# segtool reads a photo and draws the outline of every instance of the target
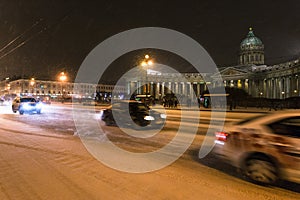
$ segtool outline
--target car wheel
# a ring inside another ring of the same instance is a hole
[[[256,183],[263,184],[274,184],[278,179],[278,174],[276,166],[268,159],[266,158],[253,157],[246,160],[244,168],[244,173],[247,178]]]
[[[23,110],[19,110],[19,114],[22,115],[24,114],[24,111]]]
[[[13,113],[16,113],[18,111],[14,110],[13,109]]]
[[[116,126],[116,124],[114,120],[107,119],[106,121],[105,119],[105,125],[108,126]]]
[[[37,110],[37,114],[41,114],[41,110]]]

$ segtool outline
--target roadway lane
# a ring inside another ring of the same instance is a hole
[[[126,173],[109,168],[94,158],[86,149],[76,134],[76,129],[72,120],[72,110],[70,106],[64,105],[51,105],[46,107],[41,115],[23,115],[13,114],[8,111],[1,114],[0,123],[0,199],[227,199],[298,199],[300,190],[299,185],[289,183],[278,187],[263,187],[246,182],[236,175],[234,169],[217,160],[212,155],[199,161],[197,154],[204,138],[207,127],[198,127],[198,131],[193,143],[185,154],[172,164],[158,171],[140,174]],[[168,110],[167,114],[171,117],[167,122],[166,127],[156,136],[148,140],[140,139],[133,139],[126,134],[122,134],[120,128],[102,126],[108,137],[120,147],[135,152],[148,152],[159,148],[168,143],[174,136],[174,130],[179,124],[178,110]],[[248,114],[235,113],[228,113],[227,119],[235,119]],[[209,112],[203,113],[200,118],[209,118]],[[91,115],[98,117],[99,113],[94,113],[89,107]],[[189,118],[186,125],[191,125]],[[106,141],[101,141],[104,145]]]

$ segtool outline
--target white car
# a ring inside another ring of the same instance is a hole
[[[29,97],[25,96],[26,97],[16,97],[13,101],[12,106],[12,110],[15,114],[18,110],[19,112],[19,114],[23,115],[25,112],[30,113],[35,112],[38,114],[40,114],[41,113],[42,105],[40,102],[33,97]]]
[[[256,183],[265,184],[275,184],[277,180],[281,179],[293,182],[300,183],[300,112],[289,111],[281,112],[271,113],[254,117],[232,124],[225,126],[224,130],[216,132],[215,146],[213,153],[227,161],[232,165],[240,169],[247,178]]]

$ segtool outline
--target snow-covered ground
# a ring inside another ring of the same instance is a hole
[[[299,199],[300,186],[296,184],[285,183],[278,187],[266,187],[253,184],[242,180],[233,168],[219,161],[210,155],[203,159],[199,160],[197,155],[207,129],[210,112],[201,113],[200,125],[193,143],[183,155],[173,163],[159,170],[146,173],[129,173],[115,170],[100,162],[87,151],[80,137],[85,137],[98,140],[104,145],[111,141],[121,148],[137,153],[154,151],[164,146],[174,137],[174,133],[180,123],[177,118],[180,111],[176,110],[166,111],[171,120],[167,122],[166,127],[156,136],[146,140],[141,138],[134,139],[123,133],[116,127],[106,127],[99,121],[105,135],[97,135],[90,133],[81,136],[75,127],[72,115],[72,105],[53,104],[45,106],[41,115],[33,114],[18,115],[12,113],[9,107],[0,106],[0,199],[87,199],[215,199],[252,199],[261,200],[270,199]],[[227,114],[227,122],[246,116],[258,113],[242,113],[234,112]],[[99,112],[94,113],[93,109],[87,108],[91,116],[97,119]],[[193,126],[191,119],[186,119],[184,123],[188,126]],[[87,107],[76,108],[86,110]],[[115,155],[115,159],[122,159]],[[103,136],[108,139],[104,141]],[[87,129],[89,124],[85,124]],[[186,136],[190,136],[187,131]]]

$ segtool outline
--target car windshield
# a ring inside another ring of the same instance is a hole
[[[120,109],[125,108],[129,106],[129,109],[136,110],[149,110],[149,109],[146,104],[137,102],[133,102],[125,103],[127,102],[123,102],[119,103],[115,103],[111,105],[113,106],[110,106],[115,109]]]
[[[35,102],[35,99],[33,98],[21,98],[21,102]]]

